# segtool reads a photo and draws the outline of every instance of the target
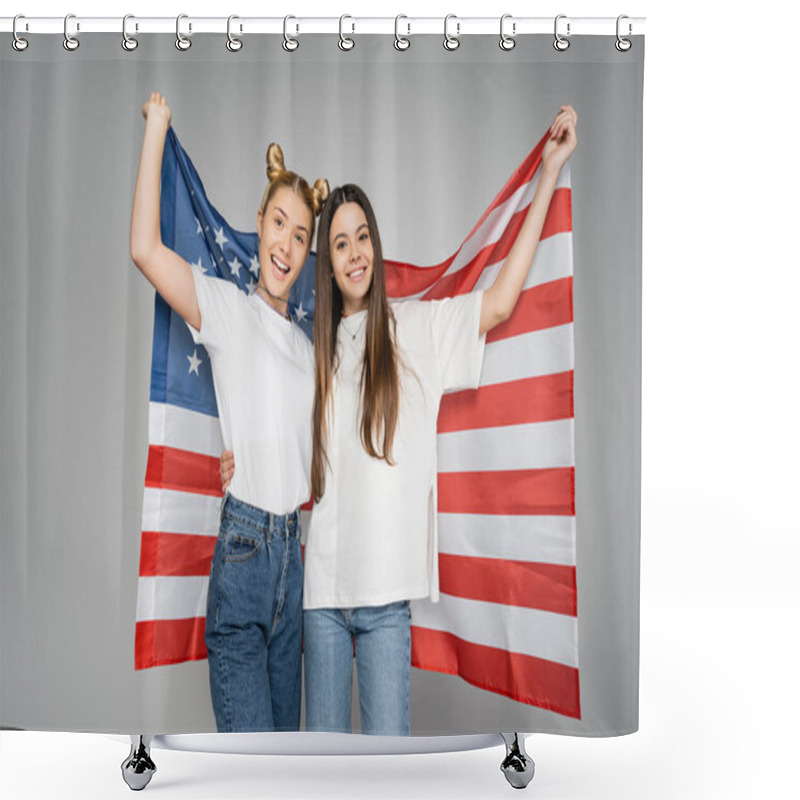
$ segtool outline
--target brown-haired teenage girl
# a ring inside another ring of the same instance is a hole
[[[313,353],[309,341],[288,314],[288,295],[309,253],[317,215],[329,191],[324,179],[311,188],[304,179],[285,169],[281,149],[273,143],[268,150],[268,184],[257,213],[260,273],[256,291],[248,297],[232,283],[207,276],[164,245],[160,235],[160,181],[162,157],[171,114],[163,96],[154,92],[142,108],[146,123],[131,221],[131,254],[136,265],[166,301],[187,323],[195,341],[204,345],[209,353],[224,446],[237,452],[239,469],[223,501],[219,535],[212,560],[207,606],[206,633],[212,702],[219,731],[298,730],[300,713],[303,570],[300,551],[298,506],[309,497],[313,387]]]

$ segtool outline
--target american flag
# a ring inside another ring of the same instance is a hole
[[[479,389],[444,395],[438,423],[440,603],[412,602],[412,664],[418,668],[453,674],[478,687],[571,717],[580,718],[576,595],[571,194],[568,165],[561,172],[534,261],[513,316],[488,334]],[[134,666],[138,669],[206,658],[203,636],[208,572],[217,535],[221,492],[217,462],[222,448],[209,359],[203,348],[194,344],[184,322],[157,295],[152,360],[148,458],[145,482]],[[387,290],[392,297],[443,298],[490,286],[520,228],[536,188],[545,136],[517,169],[454,254],[439,265],[424,267],[386,260]],[[192,163],[170,129],[163,161],[161,211],[163,241],[187,260],[219,278],[233,281],[244,291],[253,292],[258,275],[257,236],[233,230],[208,201]],[[312,253],[293,290],[289,311],[310,337],[313,317],[314,257]]]

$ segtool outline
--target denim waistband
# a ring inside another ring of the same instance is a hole
[[[300,538],[299,508],[285,515],[279,515],[266,511],[242,501],[228,493],[223,500],[220,514],[221,518],[228,517],[262,532]]]

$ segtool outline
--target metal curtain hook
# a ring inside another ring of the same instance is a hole
[[[122,28],[122,40],[121,45],[124,50],[130,52],[136,49],[139,43],[137,39],[128,35],[127,32],[127,20],[136,18],[131,14],[127,14],[123,17]],[[138,30],[138,25],[136,25],[136,30]]]
[[[345,37],[343,31],[343,24],[345,19],[352,19],[351,15],[345,14],[339,18],[339,40],[338,45],[341,50],[346,51],[352,50],[355,44],[353,38]],[[355,23],[352,23],[352,32],[355,32]]]
[[[617,40],[615,44],[616,49],[621,52],[625,52],[631,49],[632,43],[630,39],[621,37],[621,21],[624,19],[629,19],[627,15],[621,15],[617,18],[616,29],[616,36]],[[632,27],[630,23],[628,25],[628,35],[632,34]]]
[[[407,15],[398,15],[395,19],[395,36],[394,47],[399,51],[406,51],[410,46],[410,39],[399,35],[399,21],[402,19],[407,19]],[[410,23],[407,23],[407,36],[410,35]]]
[[[227,38],[226,47],[231,52],[237,52],[242,48],[243,44],[242,40],[234,37],[231,32],[231,24],[234,19],[239,19],[238,15],[232,15],[228,17],[227,26]],[[241,32],[241,25],[240,30]]]
[[[76,14],[66,14],[64,21],[64,38],[63,47],[67,50],[71,52],[75,50],[79,47],[79,40],[68,33],[68,26],[69,20],[76,18]],[[79,31],[79,24],[76,22],[76,31]]]
[[[443,47],[449,51],[455,51],[460,45],[460,41],[458,37],[460,33],[460,22],[457,21],[456,26],[456,36],[451,36],[448,31],[448,24],[450,19],[455,19],[458,17],[454,14],[449,14],[445,17],[444,24],[444,36]]]
[[[15,51],[21,52],[27,49],[29,43],[27,39],[20,37],[17,31],[17,23],[19,19],[25,19],[24,15],[19,14],[14,17],[12,26],[13,38],[12,45]],[[27,23],[26,25],[26,31],[27,29]]]
[[[508,51],[514,48],[516,43],[515,39],[511,36],[505,34],[504,25],[506,19],[512,18],[512,14],[504,14],[500,20],[500,40],[499,45],[502,50]],[[516,34],[516,24],[512,21],[512,34]]]
[[[182,19],[188,18],[188,14],[179,14],[176,19],[176,36],[175,47],[181,51],[185,51],[189,49],[192,43],[191,40],[183,35],[180,30],[180,24]],[[188,28],[191,32],[191,23]]]
[[[555,35],[554,45],[555,49],[562,52],[568,48],[570,44],[569,40],[561,35],[558,30],[559,20],[568,18],[564,14],[560,14],[555,17],[554,26],[554,37]],[[569,22],[567,22],[567,36],[569,36],[571,27]]]
[[[288,15],[284,17],[283,32],[284,40],[282,44],[284,50],[288,52],[294,52],[299,46],[299,40],[288,35],[288,24],[289,20],[294,20],[297,18],[291,15]],[[299,26],[296,27],[296,32],[299,32]]]

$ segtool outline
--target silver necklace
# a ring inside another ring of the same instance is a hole
[[[287,305],[287,310],[282,312],[274,308],[265,297],[259,295],[260,299],[277,314],[290,321],[292,320],[288,310],[288,300],[285,299],[273,294],[259,281],[256,288],[263,291],[271,298]]]
[[[341,326],[347,334],[351,337],[352,341],[355,341],[364,325],[366,321],[368,314],[365,314],[364,316],[357,326],[355,332],[351,331],[348,327],[345,321],[347,317],[343,315],[341,319]]]

